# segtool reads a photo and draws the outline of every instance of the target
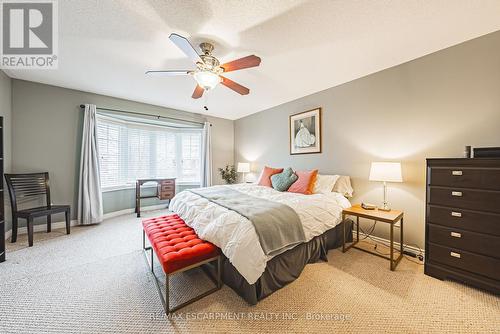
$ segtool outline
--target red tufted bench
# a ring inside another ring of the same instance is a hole
[[[143,220],[143,250],[151,250],[151,270],[154,276],[153,263],[153,252],[155,253],[161,265],[166,276],[166,298],[164,299],[158,282],[155,275],[155,280],[163,306],[167,315],[183,307],[212,293],[221,288],[221,263],[220,250],[212,244],[199,238],[193,229],[188,226],[177,214],[164,216]],[[170,309],[169,304],[169,276],[190,269],[216,261],[217,272],[216,287],[174,308]],[[148,239],[151,247],[146,247],[146,235]]]

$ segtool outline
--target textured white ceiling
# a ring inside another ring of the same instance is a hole
[[[236,119],[375,72],[500,29],[500,0],[494,0],[297,0],[107,0],[59,0],[59,70],[5,71],[12,77],[55,85],[231,119]],[[241,96],[221,85],[208,94],[208,112],[203,111],[204,99],[194,100],[190,97],[196,84],[192,77],[151,78],[144,75],[146,69],[194,69],[190,60],[167,39],[172,31],[188,37],[194,45],[207,40],[216,44],[214,55],[224,62],[254,53],[262,58],[261,67],[228,73],[227,77],[250,88],[250,95]]]

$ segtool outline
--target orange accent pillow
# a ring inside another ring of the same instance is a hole
[[[268,187],[272,187],[271,178],[272,175],[277,174],[283,172],[283,168],[273,168],[266,166],[265,166],[261,173],[261,174],[258,181],[258,185],[266,186]]]
[[[295,193],[300,193],[308,195],[312,194],[318,173],[318,169],[310,171],[296,171],[295,173],[298,177],[297,181],[294,182],[287,191]]]

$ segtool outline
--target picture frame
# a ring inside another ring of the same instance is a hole
[[[290,155],[307,154],[316,154],[322,152],[321,143],[322,139],[321,130],[322,125],[321,120],[322,108],[320,107],[309,110],[289,116],[289,129]]]

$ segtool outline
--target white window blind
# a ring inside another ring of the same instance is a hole
[[[106,116],[98,115],[97,128],[101,175],[101,185],[103,189],[126,187],[134,184],[138,178],[161,178],[175,177],[179,183],[200,184],[201,150],[201,129],[177,129],[118,120]]]

